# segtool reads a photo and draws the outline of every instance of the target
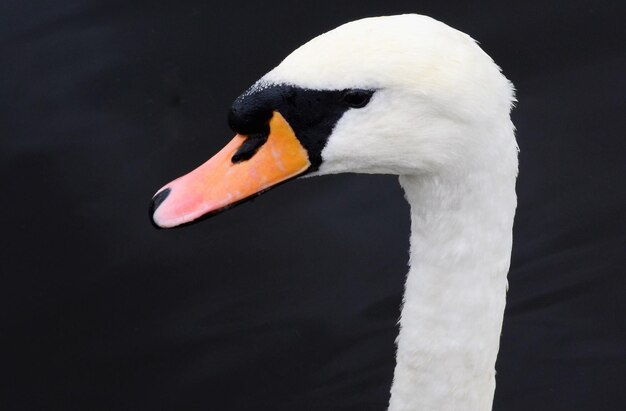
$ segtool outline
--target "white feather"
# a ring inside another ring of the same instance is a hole
[[[278,82],[316,89],[368,88],[377,90],[367,107],[346,112],[334,129],[322,153],[323,162],[317,174],[349,172],[398,174],[411,207],[411,254],[398,340],[397,362],[391,394],[390,410],[483,411],[491,409],[495,384],[495,365],[504,310],[516,199],[514,187],[517,174],[517,147],[509,114],[514,98],[513,87],[494,63],[469,36],[425,16],[403,15],[363,19],[343,25],[310,41],[296,50],[257,83],[258,89]]]

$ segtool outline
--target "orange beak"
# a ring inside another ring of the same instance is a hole
[[[152,200],[151,217],[154,224],[161,228],[170,228],[194,221],[201,217],[215,214],[233,206],[253,196],[258,195],[278,184],[301,174],[311,166],[307,152],[302,146],[288,123],[281,114],[275,111],[269,123],[270,131],[267,140],[250,159],[240,162],[232,162],[234,155],[246,140],[246,137],[238,134],[220,151],[200,167],[168,184],[159,190]]]

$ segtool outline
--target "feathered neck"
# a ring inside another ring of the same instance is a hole
[[[397,362],[391,394],[390,411],[411,410],[432,411],[461,410],[484,411],[491,410],[495,385],[495,366],[503,317],[512,242],[512,225],[516,205],[515,182],[517,161],[512,166],[445,175],[401,176],[400,181],[411,208],[411,240],[410,269],[407,278],[398,339]]]

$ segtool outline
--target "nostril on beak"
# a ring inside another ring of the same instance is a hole
[[[171,191],[169,187],[157,193],[152,199],[149,209],[149,216],[151,224],[156,228],[160,229],[161,227],[156,224],[154,220],[154,214],[158,208],[169,195]]]

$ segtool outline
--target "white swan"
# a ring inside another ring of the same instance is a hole
[[[512,241],[512,226],[516,205],[517,147],[509,114],[514,98],[512,86],[494,63],[470,37],[428,17],[417,14],[364,19],[346,24],[302,45],[234,102],[229,121],[237,135],[224,149],[201,167],[163,187],[153,199],[153,222],[160,227],[174,227],[220,211],[288,179],[305,174],[316,175],[346,172],[397,174],[411,208],[410,270],[408,274],[397,342],[397,359],[389,410],[490,411],[495,387],[495,366],[503,315]]]

